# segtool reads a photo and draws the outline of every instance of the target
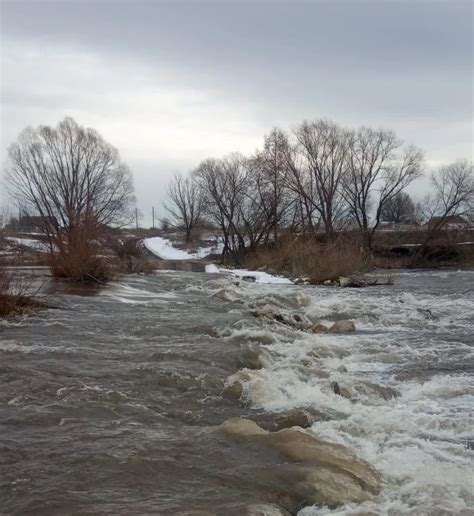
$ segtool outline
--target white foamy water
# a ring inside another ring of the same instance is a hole
[[[357,333],[344,335],[316,334],[292,330],[274,323],[257,321],[265,330],[234,328],[229,337],[259,342],[271,357],[262,369],[245,371],[243,395],[254,408],[274,412],[295,408],[314,409],[330,415],[328,420],[314,423],[313,430],[325,439],[351,447],[381,473],[384,484],[380,496],[359,506],[346,506],[331,510],[324,507],[307,507],[299,512],[303,516],[326,514],[411,514],[415,515],[474,514],[473,463],[474,416],[473,335],[474,294],[472,290],[472,274],[452,271],[407,274],[399,275],[396,286],[365,289],[307,288],[303,291],[311,297],[310,302],[296,310],[316,322],[328,322],[344,318],[355,320]],[[333,381],[350,391],[351,399],[336,395],[330,385]],[[248,303],[256,286],[244,287],[242,294]],[[262,295],[270,299],[277,292],[274,287]],[[281,290],[289,295],[293,290]]]

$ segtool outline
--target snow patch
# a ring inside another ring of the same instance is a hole
[[[216,245],[214,246],[198,248],[196,252],[190,252],[174,247],[171,241],[162,237],[151,237],[143,240],[144,246],[157,257],[166,260],[190,260],[201,259],[212,253],[218,253],[222,251],[222,246]]]
[[[157,257],[166,260],[192,260],[201,259],[210,254],[222,252],[222,246],[218,245],[204,248],[200,248],[194,253],[179,249],[173,246],[171,241],[162,237],[151,237],[143,240],[144,246]],[[245,269],[232,269],[220,268],[213,264],[208,264],[205,268],[205,273],[215,273],[228,274],[242,278],[247,278],[252,279],[259,284],[292,284],[292,281],[287,278],[272,275],[262,271],[253,271]]]
[[[292,284],[291,280],[285,277],[277,276],[272,275],[263,271],[253,271],[245,269],[233,269],[219,268],[213,264],[211,264],[206,266],[206,273],[220,273],[233,275],[242,278],[246,278],[253,279],[255,283],[262,284]]]
[[[37,251],[45,252],[49,251],[49,246],[45,243],[41,241],[35,239],[15,237],[6,237],[7,240],[16,244],[33,249]]]

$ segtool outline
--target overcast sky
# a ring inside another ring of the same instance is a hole
[[[287,129],[305,118],[331,118],[347,126],[369,125],[394,129],[401,138],[424,149],[429,167],[473,154],[473,5],[471,1],[404,0],[260,1],[94,1],[1,1],[1,157],[22,128],[28,125],[55,124],[66,115],[74,117],[80,124],[94,127],[117,148],[134,173],[139,207],[147,213],[160,202],[167,180],[174,171],[187,171],[208,156],[220,156],[232,151],[251,152],[261,144],[263,134],[276,125]]]

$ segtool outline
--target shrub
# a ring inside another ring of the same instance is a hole
[[[105,282],[113,278],[113,271],[105,259],[92,253],[65,253],[51,254],[49,258],[49,263],[53,276],[57,278],[66,278],[75,281],[98,283]]]
[[[4,270],[0,270],[0,317],[5,317],[13,315],[18,315],[36,308],[45,307],[45,305],[34,298],[35,293],[32,288],[23,281],[15,281],[13,274]]]
[[[61,242],[58,251],[49,255],[49,263],[53,276],[59,278],[67,278],[75,281],[101,283],[110,280],[113,276],[113,272],[105,257],[99,254],[101,247],[97,239],[93,238],[96,235],[85,232],[70,235],[66,242]]]

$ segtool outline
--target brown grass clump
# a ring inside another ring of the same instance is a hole
[[[326,243],[319,241],[318,239],[292,235],[286,235],[270,246],[259,248],[244,258],[244,266],[252,268],[265,268],[269,271],[293,277],[307,277],[313,283],[322,283],[326,281],[335,281],[340,277],[366,272],[370,266],[370,260],[362,248],[356,243],[349,240],[336,242]]]
[[[309,276],[312,283],[322,283],[325,281],[335,281],[341,277],[351,276],[357,273],[362,273],[367,272],[370,268],[370,259],[362,248],[354,244],[338,245],[324,245],[317,254],[311,268]]]
[[[13,274],[3,270],[0,270],[0,318],[14,315],[18,315],[46,306],[34,298],[34,294],[31,289],[23,282],[15,281]]]

